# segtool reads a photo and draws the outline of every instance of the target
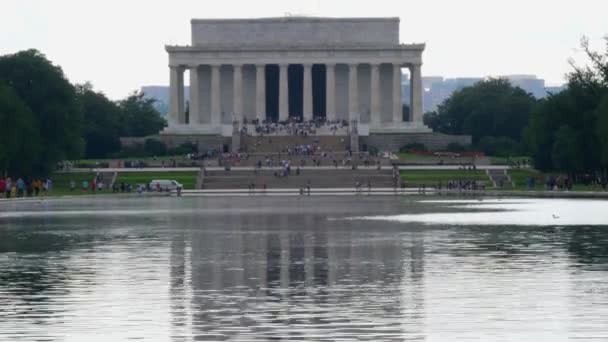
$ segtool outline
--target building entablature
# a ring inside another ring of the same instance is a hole
[[[169,65],[190,67],[208,64],[339,64],[382,64],[417,65],[422,64],[422,54],[425,44],[406,44],[379,48],[346,46],[342,47],[317,47],[305,46],[287,47],[283,46],[271,47],[239,48],[191,46],[165,46],[166,50],[169,54]]]

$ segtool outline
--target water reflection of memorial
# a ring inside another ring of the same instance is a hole
[[[261,339],[291,339],[352,338],[363,333],[372,333],[384,339],[421,336],[424,307],[423,286],[424,256],[423,241],[417,233],[402,241],[398,239],[387,240],[385,235],[368,231],[364,223],[332,222],[322,215],[280,215],[232,215],[224,217],[221,225],[212,220],[203,223],[193,222],[200,229],[189,229],[190,236],[174,236],[177,241],[172,241],[172,293],[180,304],[173,304],[174,322],[181,324],[175,331],[183,331],[184,321],[189,321],[193,335],[201,339],[246,336],[255,336]],[[190,321],[181,316],[187,312],[191,315]]]

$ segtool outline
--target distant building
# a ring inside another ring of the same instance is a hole
[[[548,94],[548,95],[560,93],[562,91],[566,88],[566,85],[562,85],[560,86],[548,86],[545,88]]]
[[[423,107],[425,112],[435,110],[439,104],[449,97],[456,91],[466,87],[471,86],[478,82],[483,80],[483,78],[473,77],[464,77],[460,78],[446,79],[440,76],[423,77],[423,83],[425,90],[424,103]]]
[[[433,111],[456,91],[473,85],[487,78],[477,77],[445,78],[441,76],[429,76],[423,78],[424,95],[423,106],[424,112]],[[519,87],[531,94],[538,99],[546,97],[550,93],[557,93],[563,90],[564,86],[552,87],[546,87],[544,80],[534,75],[505,75],[497,77],[508,80],[514,86]],[[405,88],[404,91],[410,91]]]
[[[521,88],[527,92],[532,94],[535,98],[543,98],[547,95],[547,91],[545,85],[545,81],[536,77],[535,75],[506,75],[500,77],[509,80],[512,85]]]
[[[167,115],[169,107],[169,86],[155,85],[150,86],[141,86],[141,92],[145,94],[145,97],[155,99],[156,101],[154,105],[155,109],[164,117]],[[185,101],[189,102],[189,87],[185,85],[184,89],[184,93]]]

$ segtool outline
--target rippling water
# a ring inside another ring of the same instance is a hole
[[[275,340],[340,341],[362,340],[377,341],[525,341],[608,340],[608,202],[575,200],[504,200],[464,201],[362,196],[358,197],[304,197],[73,199],[0,203],[0,340],[115,341],[138,339],[149,341],[270,341]]]

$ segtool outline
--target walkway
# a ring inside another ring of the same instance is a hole
[[[201,169],[198,167],[168,167],[164,168],[160,167],[153,167],[149,168],[111,168],[73,169],[69,171],[62,171],[67,173],[72,172],[143,172],[197,172]],[[460,170],[461,166],[455,165],[415,165],[410,166],[399,166],[399,170]],[[509,166],[499,165],[486,165],[482,166],[478,166],[476,170],[509,170]],[[313,166],[303,166],[301,170],[335,170],[336,168],[332,166],[321,166],[317,167]],[[231,170],[243,171],[250,170],[254,170],[254,167],[231,167]],[[374,166],[367,167],[363,166],[358,166],[357,169],[364,170],[374,170],[378,168]],[[206,170],[211,171],[225,170],[223,167],[206,167]],[[263,167],[262,170],[281,170],[283,167]],[[351,166],[339,166],[337,170],[350,170]],[[382,170],[392,170],[392,166],[385,166],[387,165],[381,167]],[[292,169],[296,167],[293,165]]]

